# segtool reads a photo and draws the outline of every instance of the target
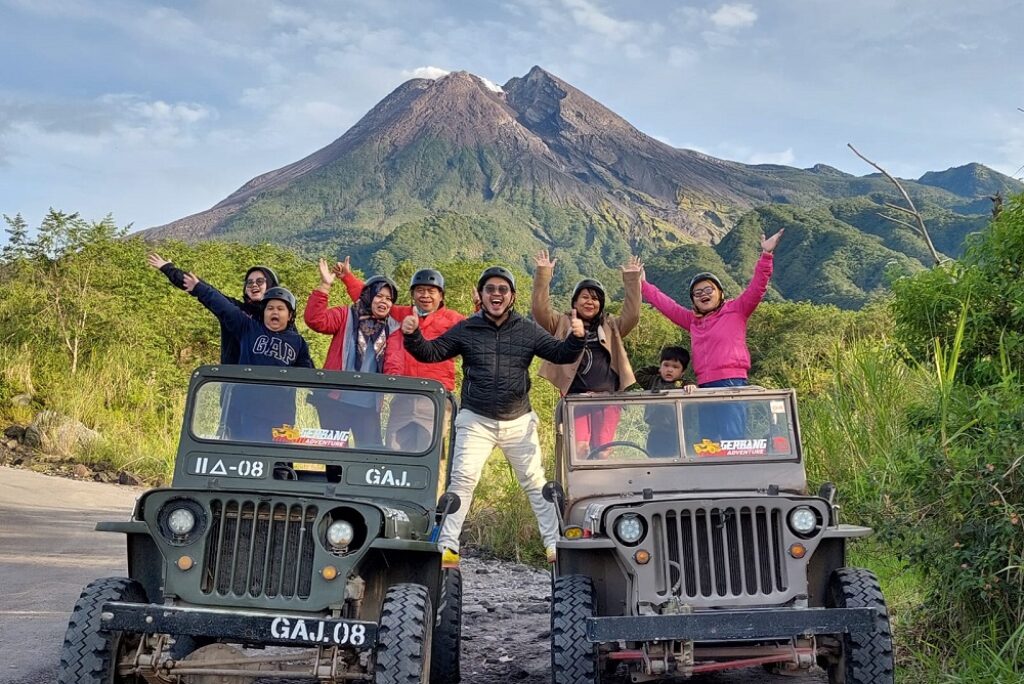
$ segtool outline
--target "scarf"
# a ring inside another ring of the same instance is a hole
[[[364,359],[368,350],[372,350],[375,361],[376,371],[381,370],[388,332],[387,319],[377,319],[372,314],[371,304],[374,297],[383,287],[387,287],[386,283],[376,283],[373,287],[364,289],[359,298],[351,307],[351,312],[358,324],[352,327],[353,340],[355,354],[353,370],[362,370]]]

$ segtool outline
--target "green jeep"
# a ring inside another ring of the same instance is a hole
[[[63,684],[134,682],[244,682],[256,679],[308,678],[323,682],[370,680],[381,683],[458,682],[461,621],[461,578],[457,570],[443,570],[436,536],[445,515],[458,508],[457,496],[439,493],[446,483],[441,467],[453,398],[437,381],[297,368],[212,366],[197,369],[191,378],[172,486],[148,491],[138,499],[131,521],[100,523],[97,530],[126,534],[128,577],[99,579],[86,586],[71,615],[62,653],[59,681]],[[352,407],[376,407],[381,427],[362,433],[329,425]]]
[[[616,674],[636,683],[750,667],[797,672],[817,664],[826,669],[831,684],[893,683],[893,653],[887,608],[873,573],[846,565],[847,540],[871,534],[869,528],[840,523],[834,486],[826,482],[816,496],[808,493],[794,391],[744,387],[685,393],[680,390],[566,397],[557,412],[556,480],[545,487],[545,495],[561,513],[562,537],[558,542],[551,616],[552,667],[554,684],[597,682]],[[613,439],[595,445],[576,437],[576,424],[585,420],[615,424]]]

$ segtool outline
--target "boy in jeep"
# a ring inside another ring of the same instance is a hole
[[[641,368],[636,371],[637,383],[646,390],[652,391],[678,389],[682,381],[682,376],[688,365],[690,356],[686,349],[678,346],[670,346],[662,349],[660,357],[660,365]],[[651,405],[645,408],[644,414],[645,420],[649,426],[646,448],[651,457],[678,457],[678,428],[674,406]],[[687,385],[687,391],[694,389],[694,385]]]

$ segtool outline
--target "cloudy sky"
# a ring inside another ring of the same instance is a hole
[[[0,0],[0,214],[21,213],[34,227],[49,206],[97,219],[111,212],[120,225],[155,226],[210,207],[252,177],[294,161],[334,140],[400,83],[415,75],[465,69],[500,84],[538,64],[617,111],[641,130],[670,144],[745,163],[780,163],[804,168],[822,162],[859,175],[872,171],[844,147],[848,141],[901,177],[977,161],[1019,178],[1024,170],[1024,52],[1020,37],[1024,8],[1020,0],[781,0],[754,2],[571,0],[204,0]]]

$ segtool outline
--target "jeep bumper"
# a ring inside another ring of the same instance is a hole
[[[686,614],[635,616],[597,617],[586,620],[586,640],[596,643],[623,641],[637,642],[675,640],[709,641],[783,639],[818,634],[834,634],[852,632],[867,632],[873,630],[878,612],[873,608],[798,608],[751,610],[712,610]]]
[[[103,605],[101,613],[101,628],[107,631],[137,633],[201,636],[237,643],[266,645],[344,647],[356,649],[373,648],[377,637],[377,624],[373,622],[326,618],[297,614],[273,613],[188,607],[171,607],[152,604],[110,602]]]

